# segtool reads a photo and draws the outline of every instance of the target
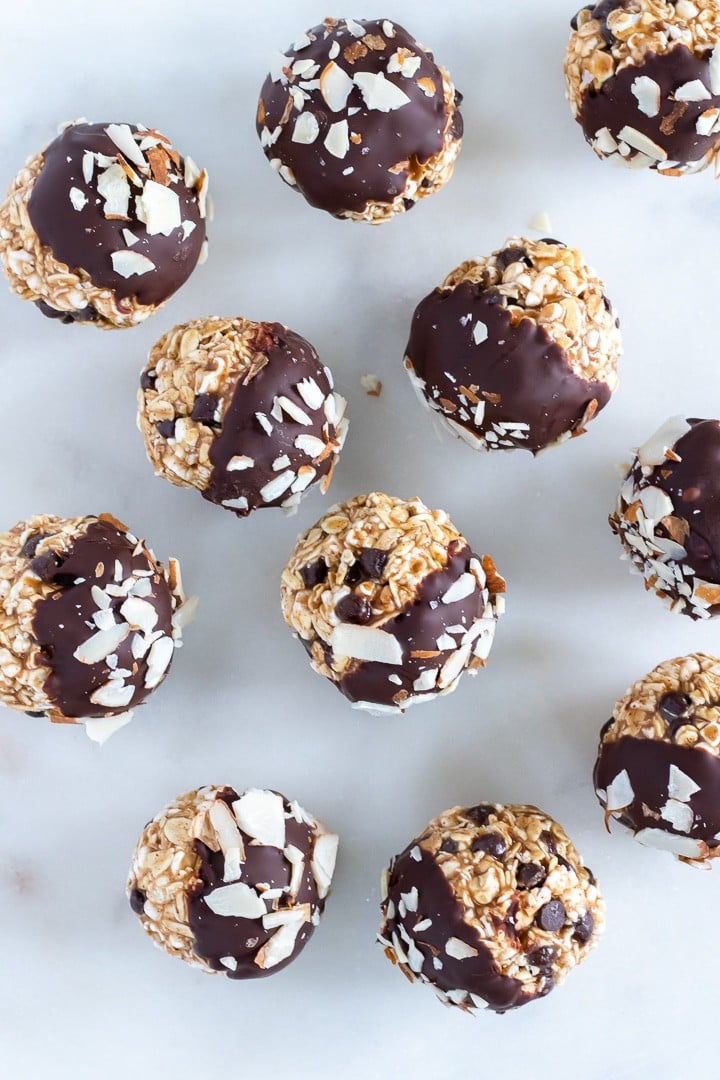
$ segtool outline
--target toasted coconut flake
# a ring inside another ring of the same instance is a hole
[[[147,163],[137,143],[129,126],[125,124],[110,124],[105,130],[107,135],[127,159],[141,168],[145,168]]]
[[[320,75],[320,91],[329,109],[333,112],[339,112],[344,109],[353,87],[353,79],[337,64],[331,60],[325,67]]]
[[[95,718],[91,718],[84,720],[86,735],[94,742],[102,746],[113,734],[131,722],[134,714],[131,710],[114,716]]]
[[[684,416],[675,416],[668,419],[637,451],[637,457],[641,466],[651,468],[664,464],[670,450],[691,428]]]
[[[294,920],[279,927],[269,940],[259,951],[254,960],[257,965],[265,970],[272,968],[292,955],[300,928],[303,924],[298,920]]]

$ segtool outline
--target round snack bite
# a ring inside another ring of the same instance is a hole
[[[283,53],[273,56],[270,73],[261,90],[257,115],[257,130],[268,161],[286,183],[304,195],[308,203],[337,217],[378,224],[413,207],[418,200],[439,190],[450,179],[461,142],[464,125],[458,108],[461,100],[448,74],[406,30],[390,20],[325,20],[323,25],[312,28]]]
[[[141,322],[156,311],[188,278],[205,253],[207,177],[188,156],[183,160],[164,135],[138,125],[77,122],[63,125],[56,140],[29,160],[12,184],[5,202],[0,207],[0,256],[12,290],[22,298],[32,300],[46,316],[65,322],[89,323],[103,329],[125,328]]]
[[[129,904],[156,945],[193,966],[234,979],[258,978],[280,971],[300,954],[319,922],[331,884],[339,839],[297,803],[271,790],[250,789],[239,795],[232,787],[208,786],[181,795],[148,823],[136,845],[127,886]]]
[[[378,938],[391,962],[398,965],[409,980],[431,984],[442,1002],[468,1012],[486,1008],[502,1013],[547,995],[593,949],[604,927],[604,905],[594,877],[561,827],[534,806],[481,805],[468,808],[456,807],[440,815],[392,861],[382,880],[383,923]]]
[[[707,867],[720,850],[720,659],[699,653],[664,662],[632,686],[615,707],[612,717],[603,728],[593,777],[598,798],[605,810],[606,824],[612,819],[624,825],[641,844],[670,852],[683,862]]]
[[[491,256],[462,263],[415,309],[404,363],[418,396],[450,432],[477,450],[527,449],[534,453],[584,433],[586,423],[607,403],[617,386],[617,361],[622,352],[618,320],[603,285],[577,250],[552,239],[533,241],[515,236]]]
[[[581,10],[573,20],[565,64],[567,92],[574,116],[597,156],[633,168],[650,168],[667,177],[700,171],[715,159],[720,139],[720,8],[716,0],[604,0]]]
[[[196,601],[185,601],[177,560],[169,559],[167,572],[148,547],[111,515],[64,519],[51,516],[35,516],[0,535],[0,703],[32,715],[46,715],[56,723],[84,723],[89,736],[100,743],[132,718],[131,709],[142,703],[167,674],[184,625],[191,619]]]
[[[308,652],[314,671],[330,680],[357,708],[379,713],[395,713],[454,691],[464,670],[474,675],[489,655],[497,619],[503,612],[505,585],[489,555],[477,556],[443,511],[431,511],[417,498],[407,501],[375,492],[334,507],[297,541],[296,548],[282,575],[282,606],[285,620]]]
[[[345,400],[333,391],[332,376],[308,341],[280,324],[210,317],[176,326],[154,345],[140,381],[138,423],[156,474],[177,485],[197,488],[206,499],[244,517],[257,508],[280,506],[291,512],[314,484],[325,494],[348,429]]]
[[[654,590],[670,610],[698,619],[706,619],[720,614],[720,420],[671,418],[640,447],[623,483],[615,510],[609,519],[612,530],[618,535],[629,558],[645,578],[646,588]]]

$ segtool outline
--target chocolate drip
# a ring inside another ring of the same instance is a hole
[[[420,847],[420,862],[410,856],[410,850],[417,846],[414,840],[393,863],[388,888],[389,899],[395,906],[395,917],[387,921],[383,933],[388,940],[394,930],[402,941],[398,928],[402,925],[415,944],[423,958],[422,974],[431,983],[443,991],[464,990],[485,1000],[491,1009],[501,1013],[533,1000],[533,995],[528,994],[519,980],[502,975],[490,951],[474,927],[465,922],[462,908],[436,860]],[[453,936],[476,950],[478,955],[468,959],[458,960],[447,953],[446,944]],[[408,893],[417,888],[418,898],[417,911],[400,916],[400,895]],[[423,919],[432,919],[431,925],[420,932],[414,932],[414,926]],[[438,957],[443,965],[439,970],[433,964],[433,957]]]
[[[448,118],[442,76],[431,55],[420,47],[408,32],[394,22],[394,36],[384,35],[385,20],[360,20],[366,36],[354,37],[342,21],[330,26],[316,26],[307,33],[312,42],[301,49],[287,48],[288,69],[297,61],[311,61],[319,66],[318,78],[330,62],[331,46],[337,42],[340,49],[333,62],[351,79],[361,72],[381,74],[411,100],[390,112],[368,108],[358,86],[354,84],[342,109],[331,111],[320,91],[312,88],[300,114],[294,108],[283,121],[293,104],[289,88],[303,86],[303,75],[293,77],[290,83],[266,79],[261,91],[257,130],[273,133],[282,125],[279,137],[264,149],[268,159],[277,159],[292,170],[298,189],[310,204],[338,216],[344,211],[362,212],[370,202],[388,204],[405,191],[409,176],[416,176],[419,167],[442,150]],[[349,148],[344,157],[338,159],[324,145],[332,124],[348,122]],[[420,58],[420,65],[410,78],[387,69],[389,58],[400,48]],[[292,141],[297,116],[311,114],[316,118],[320,131],[310,144]],[[455,110],[452,131],[459,139],[463,123]]]
[[[319,409],[310,409],[297,390],[297,384],[304,379],[313,379],[326,398],[333,394],[329,379],[313,347],[303,337],[276,323],[258,323],[256,349],[267,357],[267,362],[249,379],[238,383],[222,420],[221,429],[209,452],[213,469],[208,486],[202,493],[207,500],[218,504],[237,499],[247,499],[247,507],[231,507],[238,516],[245,516],[258,507],[281,505],[292,493],[289,487],[276,497],[265,501],[260,493],[262,488],[287,469],[297,474],[301,466],[312,466],[316,471],[313,483],[330,473],[336,454],[328,452],[319,462],[294,445],[298,436],[311,435],[324,442],[336,440],[336,427],[328,422],[322,404]],[[313,421],[311,426],[299,423],[284,412],[281,423],[271,416],[275,399],[284,395]],[[228,471],[228,464],[235,455],[250,457],[255,464],[246,469]],[[273,430],[269,435],[256,416],[263,413]],[[285,455],[290,461],[280,469],[273,469],[273,463]],[[324,426],[329,433],[323,436]]]
[[[455,581],[468,571],[470,559],[475,557],[467,545],[452,541],[448,551],[448,562],[444,569],[429,574],[419,586],[417,598],[390,621],[382,623],[382,629],[394,636],[401,645],[403,657],[402,666],[373,662],[358,662],[337,684],[342,693],[351,701],[361,701],[391,706],[400,705],[409,697],[416,694],[412,683],[428,668],[440,668],[455,650],[438,650],[437,641],[449,626],[462,625],[469,629],[475,620],[482,616],[484,606],[482,592],[479,588],[462,599],[443,605],[441,598]],[[435,654],[429,657],[413,656],[413,652],[429,652]],[[332,663],[332,651],[326,643],[328,662]],[[400,679],[400,684],[389,679]]]
[[[696,128],[698,117],[707,110],[720,108],[720,96],[713,95],[702,101],[676,101],[673,94],[685,84],[699,79],[710,92],[709,50],[701,56],[696,56],[684,45],[675,45],[667,54],[659,55],[648,51],[641,64],[628,66],[604,82],[598,91],[591,86],[586,90],[579,119],[587,140],[592,143],[599,131],[607,127],[616,141],[621,142],[621,130],[627,125],[646,136],[663,149],[671,162],[685,163],[696,162],[717,145],[719,137],[717,133],[705,136],[698,134]],[[635,81],[640,75],[654,80],[660,88],[659,113],[651,118],[640,111],[638,100],[631,90]]]
[[[44,554],[33,558],[33,570],[38,560],[45,560],[38,568],[42,579],[55,583],[57,590],[37,603],[33,624],[40,662],[50,669],[43,690],[64,716],[75,718],[101,717],[123,712],[141,703],[150,692],[145,686],[145,677],[148,671],[147,658],[135,659],[132,654],[133,631],[114,649],[118,668],[131,671],[124,681],[134,686],[133,696],[126,706],[112,708],[91,703],[91,694],[108,681],[111,671],[105,660],[91,664],[83,663],[74,658],[75,650],[96,632],[92,619],[99,608],[92,595],[92,588],[96,586],[103,590],[110,584],[118,585],[136,570],[146,571],[153,568],[144,550],[134,554],[136,545],[113,525],[103,520],[93,520],[65,555]],[[150,578],[152,593],[143,599],[151,604],[158,616],[155,629],[172,636],[172,595],[163,576],[157,572]],[[111,611],[118,613],[127,598],[108,596]],[[115,572],[116,562],[120,564],[122,576],[118,582]],[[115,621],[124,621],[117,613]]]
[[[257,953],[277,930],[265,930],[260,919],[248,919],[217,915],[205,904],[205,897],[215,889],[224,885],[224,857],[221,852],[213,852],[197,839],[194,847],[201,860],[200,884],[188,894],[188,922],[194,936],[194,952],[214,969],[233,979],[261,978],[283,969],[299,954],[313,933],[314,927],[311,922],[305,923],[299,931],[292,954],[271,968],[264,969],[253,961]],[[258,844],[241,830],[245,849],[241,881],[253,888],[264,883],[272,890],[289,886],[292,866],[279,848]],[[315,834],[312,828],[290,816],[286,821],[286,844],[296,846],[305,855],[305,865],[295,904],[312,904],[313,909],[321,913],[325,903],[319,899],[311,870],[311,859]],[[231,788],[226,788],[218,797],[230,807],[240,796]],[[237,962],[236,970],[231,970],[220,962],[222,957],[233,957]],[[269,899],[265,904],[268,912],[275,909]],[[290,804],[284,799],[285,812],[290,814]],[[280,911],[287,903],[284,897],[280,902]]]
[[[197,195],[182,179],[168,185],[179,196],[182,221],[192,223],[195,227],[186,238],[178,226],[169,236],[149,234],[137,215],[134,198],[141,191],[132,184],[127,218],[107,219],[103,211],[104,202],[97,192],[97,177],[103,168],[96,163],[92,180],[88,183],[83,176],[83,158],[86,151],[98,152],[115,160],[120,150],[106,133],[107,124],[80,123],[68,127],[45,149],[43,166],[34,184],[28,204],[30,221],[41,243],[50,248],[54,257],[73,271],[83,269],[94,286],[111,289],[120,301],[134,296],[143,305],[160,304],[175,292],[189,277],[197,262],[205,236],[205,221],[201,218]],[[138,239],[130,250],[151,260],[156,268],[146,273],[125,278],[113,269],[111,254],[129,248],[122,229],[129,229]],[[70,200],[70,191],[74,186],[88,199],[81,210],[76,210]],[[82,318],[87,309],[82,309],[74,319]],[[183,175],[183,163],[181,158],[178,172]],[[133,133],[139,129],[133,125],[128,125]],[[47,316],[52,312],[40,307]]]
[[[626,769],[634,795],[632,803],[620,813],[613,815],[635,832],[645,828],[658,829],[706,842],[711,847],[718,847],[720,830],[720,760],[703,747],[689,748],[654,739],[623,736],[615,741],[601,743],[593,775],[596,791],[605,791],[619,773]],[[668,787],[671,764],[675,766],[700,787],[686,802],[695,815],[690,832],[680,833],[671,823],[660,816],[661,811],[670,797]]]
[[[586,380],[573,373],[565,353],[533,319],[525,318],[514,324],[498,292],[464,281],[451,290],[436,289],[419,304],[414,314],[406,353],[418,377],[425,381],[425,396],[455,422],[478,436],[493,430],[493,424],[524,422],[530,426],[522,438],[510,428],[502,438],[534,453],[557,440],[564,433],[580,429],[588,405],[596,399],[600,411],[612,396],[608,385],[602,382]],[[475,405],[467,399],[464,407],[468,418],[461,416],[459,395],[461,387],[477,387],[476,396],[486,404],[480,425],[473,422]],[[487,339],[477,346],[472,333],[477,321],[487,326]]]

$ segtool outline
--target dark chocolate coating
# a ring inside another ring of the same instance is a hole
[[[320,65],[316,80],[329,62],[332,43],[338,42],[340,51],[333,61],[351,78],[359,72],[381,73],[411,100],[390,112],[368,109],[358,86],[353,86],[343,110],[331,112],[319,89],[311,89],[302,113],[312,113],[319,123],[319,135],[310,145],[291,140],[298,113],[294,108],[275,143],[264,148],[267,159],[279,159],[293,171],[298,189],[310,204],[337,216],[347,211],[363,212],[369,203],[390,204],[405,191],[408,177],[443,148],[448,115],[441,74],[429,52],[423,50],[408,32],[394,22],[395,37],[389,38],[383,33],[383,20],[358,20],[366,32],[364,39],[353,37],[343,20],[330,27],[320,24],[307,33],[314,41],[300,50],[289,48],[285,52],[290,64],[308,59]],[[291,107],[290,86],[303,86],[303,76],[296,76],[292,83],[273,82],[269,75],[261,90],[257,129],[273,132]],[[331,125],[347,119],[351,135],[359,136],[359,141],[350,140],[349,150],[343,159],[329,153],[323,144]],[[409,79],[400,72],[387,73],[387,62],[399,47],[422,59],[417,71]],[[418,83],[419,79],[430,79],[436,90],[429,97]],[[454,136],[459,139],[463,125],[454,104]],[[386,45],[381,49],[363,44],[368,35],[376,46],[382,38]]]
[[[196,192],[184,184],[182,159],[179,170],[181,178],[168,186],[179,196],[182,221],[193,222],[196,227],[185,240],[179,226],[169,236],[148,234],[146,227],[137,217],[134,198],[141,190],[132,186],[127,219],[107,219],[103,211],[104,200],[97,193],[97,178],[102,169],[97,163],[90,184],[84,180],[82,166],[84,151],[99,152],[114,160],[120,151],[105,131],[108,123],[94,124],[80,123],[68,127],[45,149],[43,166],[35,181],[28,204],[30,220],[41,243],[49,248],[56,259],[73,270],[83,269],[94,286],[111,289],[119,301],[134,297],[143,305],[157,305],[168,299],[189,277],[197,262],[206,233],[204,220],[201,216]],[[151,259],[156,268],[147,273],[124,278],[113,269],[111,254],[129,247],[122,233],[125,227],[139,238],[130,250]],[[70,201],[69,194],[71,187],[79,188],[89,201],[77,212]],[[138,127],[128,125],[134,133]]]
[[[526,317],[514,324],[499,292],[465,281],[449,290],[437,288],[420,302],[414,314],[406,353],[417,376],[426,382],[424,396],[446,415],[471,433],[481,436],[493,430],[492,423],[521,422],[530,425],[525,438],[515,437],[511,430],[500,437],[534,453],[557,440],[563,433],[580,429],[586,409],[594,399],[599,412],[612,396],[607,383],[582,379],[572,371],[565,353],[535,321]],[[466,400],[464,407],[471,416],[466,420],[459,415],[461,386],[478,388],[474,391],[481,399],[483,390],[494,398],[485,402],[485,414],[479,426],[472,422],[475,405]],[[487,326],[488,338],[478,346],[473,339],[473,329],[478,320]]]
[[[264,929],[261,919],[247,919],[216,915],[206,904],[204,898],[216,888],[223,885],[224,857],[221,852],[213,853],[201,841],[195,840],[195,849],[201,860],[200,876],[201,884],[190,892],[188,899],[188,921],[195,938],[193,951],[215,970],[222,972],[232,979],[245,979],[265,977],[283,969],[297,957],[313,933],[314,925],[307,921],[299,930],[292,955],[266,970],[254,962],[254,957],[276,931]],[[274,847],[257,845],[241,829],[245,850],[241,881],[252,887],[265,883],[272,889],[290,885],[291,866],[281,850]],[[295,904],[308,904],[321,913],[325,902],[320,900],[311,870],[311,862],[315,833],[311,827],[290,816],[286,821],[286,844],[296,846],[305,856],[305,868]],[[240,796],[231,788],[225,788],[219,797],[231,807]],[[234,972],[223,965],[219,959],[232,955],[238,962]],[[284,799],[285,812],[289,814],[290,804]],[[273,910],[271,901],[266,901],[267,911]]]
[[[720,420],[688,418],[691,429],[676,442],[673,448],[681,461],[667,460],[655,467],[649,477],[644,477],[638,460],[633,464],[632,475],[638,492],[649,486],[659,488],[669,495],[673,503],[673,516],[685,521],[689,530],[683,542],[687,555],[682,561],[683,565],[690,568],[699,579],[720,585]],[[661,521],[653,527],[659,536],[670,537],[666,527]],[[720,604],[714,604],[709,609],[713,615],[720,613]],[[663,588],[679,597],[667,583],[663,581]],[[688,602],[686,612],[693,615]]]
[[[231,508],[239,516],[245,516],[255,509],[268,506],[278,506],[292,494],[289,489],[270,502],[264,502],[259,493],[264,486],[286,470],[296,473],[301,466],[311,466],[316,469],[315,484],[330,472],[335,460],[335,453],[328,453],[322,461],[315,461],[294,445],[295,438],[304,434],[323,439],[323,429],[327,424],[330,441],[338,436],[335,426],[328,423],[323,408],[311,410],[297,391],[297,384],[304,379],[313,378],[326,398],[333,394],[329,379],[312,345],[299,335],[277,323],[260,323],[257,328],[257,338],[252,347],[267,356],[267,362],[249,381],[239,380],[224,416],[220,432],[211,447],[209,456],[213,469],[208,486],[202,493],[203,497],[214,503],[245,497],[248,509]],[[286,396],[313,421],[312,426],[302,425],[285,414],[281,423],[270,416],[275,396]],[[236,455],[246,455],[254,460],[255,466],[244,470],[227,471],[228,462]],[[264,413],[274,428],[269,436],[256,417],[257,412]],[[273,470],[273,462],[285,454],[291,462],[279,471]]]
[[[697,119],[706,110],[720,107],[720,96],[714,95],[703,101],[674,101],[673,93],[685,83],[700,80],[710,93],[709,60],[711,51],[697,57],[684,45],[679,44],[663,55],[648,52],[640,65],[627,66],[603,83],[599,91],[590,85],[585,91],[579,120],[587,140],[591,143],[599,130],[607,127],[619,143],[622,127],[630,126],[649,138],[666,152],[670,161],[680,163],[692,163],[702,158],[719,143],[720,134],[699,135],[696,130]],[[661,87],[659,114],[650,118],[640,111],[638,101],[632,92],[631,86],[639,76],[648,76]]]
[[[491,1009],[501,1013],[534,1000],[534,996],[526,993],[522,983],[501,973],[492,955],[474,927],[465,922],[463,909],[435,858],[422,848],[420,862],[411,857],[409,852],[418,844],[415,840],[392,862],[387,898],[395,904],[395,917],[387,921],[382,932],[386,940],[402,924],[423,956],[422,975],[431,983],[443,991],[464,990],[485,1000]],[[451,957],[445,950],[446,943],[452,936],[477,950],[478,956],[461,960]],[[402,893],[409,893],[413,887],[418,891],[418,910],[401,916],[399,907]],[[423,919],[432,919],[431,926],[417,934],[412,928]],[[443,967],[438,971],[432,963],[436,955]]]
[[[720,842],[715,838],[720,831],[720,759],[702,747],[688,748],[657,739],[623,736],[615,741],[601,741],[593,775],[596,791],[605,791],[619,773],[626,770],[635,795],[631,805],[613,816],[635,832],[645,828],[657,829],[703,841],[711,848],[718,847]],[[694,814],[693,826],[688,833],[681,833],[668,821],[660,817],[660,811],[669,798],[668,789],[670,765],[674,765],[694,781],[700,788],[687,802]]]
[[[57,585],[57,590],[37,604],[33,624],[40,661],[49,668],[44,690],[54,705],[65,717],[88,718],[120,714],[140,704],[152,692],[143,685],[148,671],[147,656],[136,660],[131,651],[133,632],[114,650],[118,660],[117,667],[133,671],[132,677],[124,680],[135,687],[131,702],[121,707],[101,706],[90,702],[90,694],[107,682],[111,671],[104,660],[93,664],[82,663],[74,658],[74,651],[96,631],[88,626],[98,608],[91,594],[93,585],[103,589],[110,583],[119,584],[115,579],[115,562],[121,563],[124,581],[133,571],[155,569],[143,550],[134,555],[135,545],[109,521],[94,520],[60,560],[51,552],[32,558],[31,567],[43,579]],[[144,599],[151,603],[158,616],[155,628],[172,637],[172,593],[163,575],[156,571],[151,578],[152,593]],[[110,609],[117,613],[127,597],[110,597]],[[124,621],[118,613],[115,621]]]

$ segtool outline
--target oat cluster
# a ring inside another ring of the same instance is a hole
[[[716,0],[677,0],[676,4],[663,0],[626,0],[607,16],[607,26],[614,36],[613,42],[607,42],[603,36],[600,22],[592,17],[592,9],[582,9],[577,16],[577,29],[570,36],[565,63],[565,71],[568,95],[575,117],[580,115],[584,96],[589,86],[599,91],[605,81],[629,65],[641,65],[648,51],[663,56],[679,45],[684,45],[697,56],[702,56],[720,42],[720,7]]]
[[[605,382],[613,393],[618,384],[617,362],[622,352],[620,332],[617,323],[617,315],[605,294],[603,282],[587,264],[576,248],[513,236],[502,248],[488,256],[464,262],[448,275],[440,288],[451,289],[466,281],[497,291],[504,297],[513,325],[526,318],[536,322],[567,355],[569,365],[574,374],[585,380]],[[515,248],[526,255],[533,265],[529,266],[521,259],[504,266],[498,257]]]
[[[603,735],[603,743],[611,743],[625,736],[658,740],[688,748],[702,747],[720,757],[720,659],[707,654],[696,653],[663,662],[634,684],[614,708],[612,723]],[[667,694],[685,695],[689,700],[687,721],[671,733],[666,721],[658,711],[660,700]]]

